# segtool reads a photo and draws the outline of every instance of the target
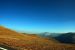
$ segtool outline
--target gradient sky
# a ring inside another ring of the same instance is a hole
[[[75,32],[75,0],[0,0],[0,25],[2,25],[9,28],[19,31],[20,31],[29,32],[27,31],[32,32]]]

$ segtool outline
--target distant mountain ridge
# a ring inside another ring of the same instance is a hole
[[[75,33],[71,32],[67,33],[55,33],[43,32],[45,33],[40,33],[39,35],[46,38],[51,38],[52,37],[58,41],[62,43],[70,43],[68,44],[72,43],[71,44],[73,43],[74,45],[75,41]]]
[[[54,38],[63,43],[70,43],[68,44],[72,43],[70,44],[75,44],[75,33],[73,33],[70,32],[70,33],[61,34],[61,35]]]

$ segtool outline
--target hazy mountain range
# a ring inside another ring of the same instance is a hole
[[[75,42],[75,33],[74,32],[64,33],[55,33],[43,32],[45,33],[40,33],[39,36],[43,37],[48,38],[48,39],[52,37],[53,38],[62,43],[74,44]]]

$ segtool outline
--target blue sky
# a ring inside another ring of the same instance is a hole
[[[34,33],[41,32],[75,32],[75,0],[0,0],[0,25],[2,25],[9,28],[19,31],[30,32],[36,32]]]

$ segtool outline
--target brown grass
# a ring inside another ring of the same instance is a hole
[[[11,30],[3,27],[1,25],[0,30],[0,44],[3,45],[13,48],[15,48],[17,50],[75,50],[75,46],[74,45],[64,44],[59,43],[54,40],[50,39],[52,40],[49,40],[44,38],[38,37],[40,36],[31,35],[31,36],[26,34],[26,35],[21,34],[17,32]]]

